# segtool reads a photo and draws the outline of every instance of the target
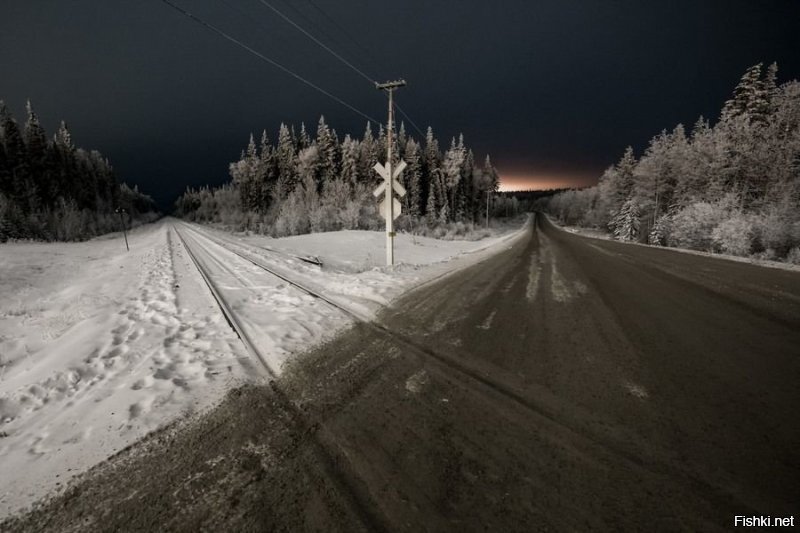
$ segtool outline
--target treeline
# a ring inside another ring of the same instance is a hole
[[[252,134],[240,160],[230,164],[231,183],[216,189],[189,189],[176,201],[176,214],[194,221],[219,222],[239,230],[247,229],[277,236],[344,229],[377,229],[383,225],[372,190],[380,183],[373,165],[385,162],[387,155],[387,136],[382,124],[375,135],[369,122],[361,139],[346,135],[342,140],[321,116],[313,139],[302,125],[298,134],[293,127],[281,124],[275,145],[264,131],[258,144]],[[398,230],[426,229],[444,231],[466,231],[484,220],[486,193],[498,189],[499,177],[488,155],[481,166],[476,164],[473,152],[465,146],[463,136],[453,140],[443,152],[429,127],[423,143],[408,135],[402,123],[393,138],[393,158],[405,160],[408,166],[400,178],[408,193],[401,200],[404,212],[396,222]],[[497,199],[493,207],[499,214],[518,210],[518,201]]]
[[[151,198],[117,181],[110,163],[98,152],[76,148],[66,125],[63,121],[53,138],[49,140],[30,102],[26,105],[27,117],[24,128],[20,128],[4,103],[0,100],[0,242],[15,238],[65,241],[80,240],[111,231],[119,230],[120,220],[114,209],[123,207],[134,220],[155,215],[155,205]]]
[[[619,240],[783,260],[800,263],[800,83],[795,80],[777,86],[777,64],[764,69],[761,63],[748,69],[724,106],[719,121],[713,126],[701,117],[688,134],[681,124],[670,132],[665,131],[653,138],[643,155],[638,160],[630,146],[617,164],[606,170],[596,187],[564,192],[546,202],[546,209],[564,223],[606,228]]]

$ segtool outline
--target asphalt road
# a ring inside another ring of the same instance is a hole
[[[3,527],[14,530],[124,530],[525,531],[648,530],[729,531],[735,514],[800,517],[800,274],[667,250],[589,239],[561,231],[539,216],[531,230],[510,248],[481,263],[409,294],[381,316],[379,322],[394,334],[363,324],[301,358],[272,386],[235,390],[220,407],[197,420],[155,434],[96,469],[61,496]]]

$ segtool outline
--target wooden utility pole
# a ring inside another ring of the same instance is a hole
[[[383,83],[376,83],[376,89],[387,91],[389,103],[388,108],[387,137],[387,158],[385,166],[376,163],[374,169],[384,178],[384,182],[373,192],[376,197],[385,191],[385,197],[381,205],[381,212],[386,221],[386,261],[389,266],[394,265],[394,258],[393,241],[395,234],[392,221],[401,213],[401,206],[398,200],[394,198],[393,191],[401,197],[405,195],[405,190],[397,180],[406,165],[405,161],[400,161],[396,168],[392,169],[393,121],[393,91],[406,85],[405,80],[400,80]]]

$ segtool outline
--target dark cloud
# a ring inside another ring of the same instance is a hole
[[[488,152],[504,174],[537,187],[558,177],[564,183],[589,183],[630,144],[640,151],[652,135],[679,122],[691,124],[701,114],[714,119],[745,67],[758,62],[779,61],[782,80],[800,75],[800,4],[795,0],[750,0],[647,2],[630,0],[444,1],[371,2],[359,0],[269,0],[273,4],[379,81],[404,76],[410,85],[399,93],[399,102],[421,128],[431,124],[443,142],[462,131],[479,158]],[[79,145],[99,149],[111,159],[123,179],[141,185],[165,205],[188,184],[219,183],[227,179],[227,163],[237,157],[250,132],[266,128],[274,138],[280,121],[315,125],[320,113],[340,132],[362,133],[365,119],[179,15],[160,1],[4,1],[0,26],[0,95],[21,118],[25,99],[30,96],[50,133],[61,118],[67,120]],[[373,116],[383,119],[385,101],[376,90],[255,0],[175,0],[181,5]],[[329,14],[357,44],[313,6]]]

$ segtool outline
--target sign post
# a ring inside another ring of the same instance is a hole
[[[129,247],[127,237],[126,231],[126,227],[123,215],[128,212],[123,208],[118,208],[115,210],[119,215],[124,237],[126,246],[126,250],[129,251]]]
[[[407,164],[402,159],[396,167],[392,169],[393,119],[393,93],[395,89],[406,85],[404,79],[380,84],[376,83],[376,89],[387,91],[389,100],[387,131],[387,157],[385,166],[378,163],[373,167],[385,181],[372,193],[377,197],[384,193],[384,199],[380,205],[380,211],[386,222],[386,263],[390,266],[394,264],[394,257],[393,240],[395,235],[393,222],[401,212],[401,205],[392,192],[396,192],[401,197],[405,195],[405,190],[397,180]]]

